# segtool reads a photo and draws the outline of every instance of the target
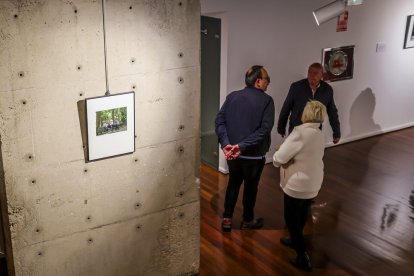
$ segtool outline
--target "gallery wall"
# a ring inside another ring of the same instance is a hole
[[[136,0],[130,1],[106,0],[106,42],[109,90],[112,95],[131,91],[135,93],[135,153],[88,163],[83,149],[88,145],[82,138],[85,128],[83,105],[85,99],[104,96],[106,91],[103,15],[102,1],[87,0],[71,1],[44,0],[40,1],[2,0],[0,6],[0,127],[2,171],[0,185],[4,186],[7,198],[12,251],[7,254],[17,275],[63,276],[68,275],[183,275],[197,272],[199,264],[199,188],[198,171],[199,157],[200,67],[199,56],[200,2],[195,0],[151,1]],[[118,147],[115,142],[106,146]]]
[[[201,0],[201,11],[203,15],[221,18],[223,23],[222,42],[222,71],[225,64],[222,76],[221,103],[229,92],[243,87],[244,72],[253,64],[262,64],[267,68],[271,78],[271,83],[267,91],[275,100],[277,118],[280,110],[291,83],[306,76],[308,65],[316,61],[321,63],[322,49],[326,48],[355,45],[353,79],[331,82],[340,116],[342,135],[341,144],[370,136],[407,127],[414,125],[414,109],[411,105],[414,101],[414,48],[403,49],[407,17],[414,14],[414,0],[365,0],[362,5],[348,7],[349,15],[348,30],[344,32],[336,32],[336,18],[317,27],[312,11],[333,1],[328,0],[294,0],[290,1],[276,0],[243,1],[235,0]],[[275,147],[283,141],[274,128],[272,135],[272,147],[267,156],[269,161]],[[324,128],[327,146],[332,146],[332,132],[327,124]],[[221,155],[220,170],[226,172],[225,159]],[[382,51],[376,52],[378,42],[383,47]]]

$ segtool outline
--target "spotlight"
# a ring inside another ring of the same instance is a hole
[[[363,2],[363,0],[347,0],[346,3],[347,6],[358,5],[362,4]]]
[[[314,17],[318,26],[323,23],[332,19],[341,14],[345,11],[346,6],[348,6],[359,5],[363,3],[363,0],[337,0],[335,1],[330,3],[314,11],[313,12]]]
[[[346,5],[346,1],[342,0],[337,0],[335,1],[330,3],[314,11],[313,12],[314,17],[318,26],[323,23],[332,19],[341,14],[345,11]]]

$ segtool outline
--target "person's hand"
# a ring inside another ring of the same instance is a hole
[[[291,159],[286,163],[281,165],[283,169],[287,169],[290,165],[294,164],[294,159],[293,158]]]
[[[341,137],[334,137],[333,139],[333,143],[336,144],[339,142],[340,138]]]
[[[233,160],[239,156],[241,152],[239,146],[240,145],[228,145],[222,150],[226,149],[225,154],[226,161],[227,160]]]
[[[226,157],[228,153],[230,150],[231,152],[232,145],[229,144],[227,145],[222,149],[225,155]]]

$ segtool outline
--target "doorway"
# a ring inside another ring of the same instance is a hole
[[[221,34],[221,19],[203,16],[201,18],[201,161],[206,164],[218,170],[219,162],[219,146],[215,131],[215,126],[214,121],[220,106],[220,68]]]

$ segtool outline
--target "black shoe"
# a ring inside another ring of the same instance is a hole
[[[263,218],[257,218],[259,219],[255,219],[249,222],[242,221],[240,228],[242,230],[259,229],[263,227],[264,222]]]
[[[230,218],[223,218],[222,221],[221,226],[223,231],[226,232],[230,232],[232,228],[232,219]]]
[[[296,259],[289,259],[290,263],[294,266],[300,269],[307,271],[312,271],[312,266],[309,255],[305,252],[306,253],[297,256]]]
[[[292,248],[294,248],[291,240],[289,237],[284,237],[280,238],[280,243],[285,246]]]

